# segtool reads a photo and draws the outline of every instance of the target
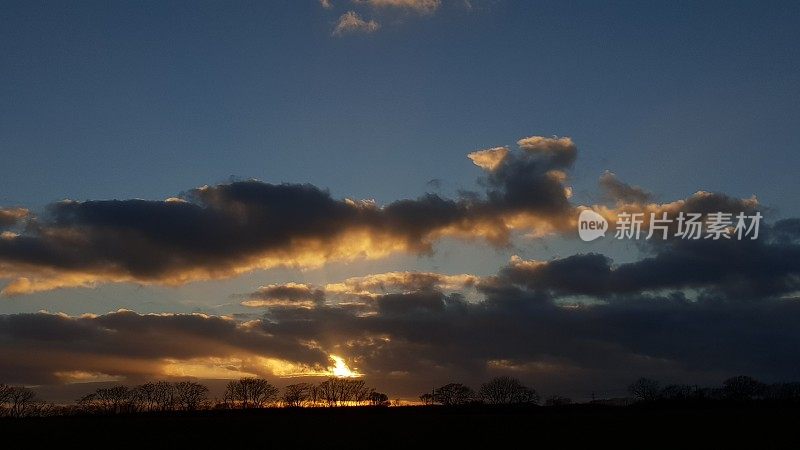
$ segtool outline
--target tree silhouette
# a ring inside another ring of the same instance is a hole
[[[96,390],[92,399],[96,408],[105,413],[112,414],[132,411],[132,391],[126,386],[122,385],[118,385],[107,388],[101,388]]]
[[[196,411],[207,399],[208,388],[204,385],[195,382],[183,381],[174,384],[175,402],[181,408],[187,411]]]
[[[531,403],[538,403],[539,398],[536,391],[523,385],[518,379],[507,376],[499,376],[481,385],[479,392],[480,396],[485,402],[493,404],[508,404]]]
[[[329,378],[318,385],[315,391],[318,400],[329,406],[341,406],[347,404],[360,404],[367,401],[371,391],[366,386],[364,381],[344,378]]]
[[[175,407],[175,387],[172,383],[165,381],[159,381],[155,383],[154,390],[154,397],[157,410],[162,411],[172,411]]]
[[[630,384],[628,388],[629,393],[638,401],[652,401],[658,398],[659,392],[659,383],[656,381],[648,378],[642,377]]]
[[[763,391],[763,398],[774,401],[796,401],[800,400],[800,383],[794,382],[790,382],[788,383],[776,383],[765,387]]]
[[[430,405],[434,403],[434,399],[432,394],[430,393],[424,393],[419,396],[420,401],[425,405]]]
[[[284,393],[282,397],[282,401],[286,407],[300,407],[310,401],[311,401],[312,393],[314,386],[309,383],[299,383],[288,385],[284,388]]]
[[[439,403],[446,406],[461,405],[467,404],[475,399],[475,394],[473,390],[467,386],[459,383],[449,383],[437,389],[435,389],[432,395],[434,402]]]
[[[4,411],[4,405],[10,400],[11,396],[12,387],[8,385],[0,383],[0,415],[2,415]]]
[[[389,398],[387,394],[374,391],[371,391],[368,396],[369,404],[373,406],[389,406],[390,404]]]
[[[20,386],[9,386],[2,384],[0,387],[0,405],[4,405],[0,411],[5,415],[16,418],[26,417],[34,414],[40,402],[37,400],[35,392],[28,388]]]
[[[244,409],[252,407],[257,408],[261,408],[277,399],[278,389],[264,379],[248,377],[229,382],[226,388],[225,397],[226,402],[233,406],[238,405]]]
[[[750,400],[762,394],[764,390],[765,385],[752,377],[742,375],[729,378],[723,382],[723,391],[726,398],[734,400]]]
[[[137,411],[153,411],[157,409],[156,386],[154,382],[148,382],[134,388],[133,396],[135,399]],[[83,398],[84,402],[92,400],[88,398]]]
[[[670,400],[686,400],[692,397],[693,393],[693,389],[691,386],[679,384],[672,384],[664,387],[661,391],[660,396],[665,399]]]

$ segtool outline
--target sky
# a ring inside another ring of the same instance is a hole
[[[331,375],[332,354],[381,388],[408,399],[450,380],[474,383],[495,374],[512,374],[546,392],[580,396],[595,390],[610,392],[643,374],[670,382],[713,382],[744,372],[770,380],[800,379],[796,364],[800,238],[798,191],[800,95],[800,6],[793,2],[537,2],[502,0],[310,0],[291,2],[3,2],[0,8],[0,285],[0,382],[48,386],[79,382],[175,377],[230,378],[253,374],[278,380]],[[757,240],[644,241],[606,238],[583,243],[575,231],[579,211],[594,210],[615,226],[620,211],[763,213],[761,233]]]

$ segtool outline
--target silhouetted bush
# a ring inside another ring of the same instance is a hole
[[[485,402],[491,404],[538,404],[539,400],[539,396],[534,389],[524,386],[518,379],[507,376],[496,377],[481,385],[479,392],[481,399]]]
[[[464,405],[472,402],[477,398],[473,390],[467,386],[459,383],[450,383],[434,390],[432,397],[433,402],[447,406],[460,405]]]
[[[764,384],[752,377],[742,375],[740,376],[732,377],[724,381],[723,386],[723,390],[726,398],[733,400],[751,400],[755,398],[760,397],[764,390],[765,386]]]
[[[659,395],[659,384],[657,381],[647,378],[641,377],[628,386],[628,391],[635,400],[640,401],[652,401],[657,399]]]

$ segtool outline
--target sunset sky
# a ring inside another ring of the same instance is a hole
[[[612,397],[639,375],[670,382],[716,383],[731,375],[748,374],[769,381],[800,380],[800,177],[800,6],[795,2],[553,2],[498,0],[310,0],[286,2],[3,2],[0,6],[0,355],[0,382],[40,386],[52,393],[78,383],[193,377],[204,380],[260,375],[282,385],[300,377],[361,376],[391,396],[410,399],[452,380],[474,385],[494,375],[510,374],[546,393],[585,398],[598,391]],[[758,239],[615,240],[613,230],[619,212],[763,214]],[[609,219],[612,232],[591,243],[578,239],[576,220],[584,209]]]

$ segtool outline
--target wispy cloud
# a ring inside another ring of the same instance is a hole
[[[441,0],[354,0],[354,3],[361,4],[365,4],[375,8],[387,8],[405,10],[409,10],[424,14],[430,14],[435,12],[441,5]]]
[[[380,28],[380,24],[373,20],[364,20],[359,14],[354,11],[348,11],[341,16],[332,33],[333,36],[341,36],[346,34],[359,33],[372,33],[376,31]]]

